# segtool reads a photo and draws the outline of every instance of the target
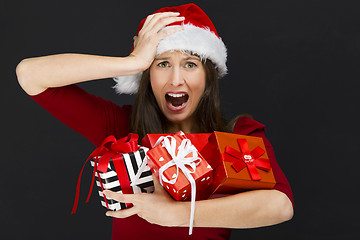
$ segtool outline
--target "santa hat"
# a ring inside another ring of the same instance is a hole
[[[160,9],[153,13],[168,12],[179,12],[181,16],[185,17],[185,20],[181,23],[185,29],[168,36],[161,40],[158,46],[156,56],[160,55],[167,51],[176,50],[189,52],[197,55],[202,59],[207,59],[211,60],[217,70],[220,78],[227,73],[226,61],[227,57],[227,50],[224,43],[219,36],[212,22],[202,9],[193,3],[174,7],[166,7]],[[122,94],[122,93],[131,94],[136,93],[141,79],[142,73],[134,75],[114,77],[114,79],[117,83],[114,87],[117,93]],[[142,28],[146,18],[141,21],[137,33],[137,35]],[[170,25],[179,25],[179,22],[177,22]],[[166,28],[171,27],[169,24]]]

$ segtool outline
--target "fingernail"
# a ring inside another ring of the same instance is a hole
[[[106,212],[105,216],[106,214],[106,216],[110,216],[109,212]]]

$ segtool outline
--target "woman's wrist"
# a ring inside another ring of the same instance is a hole
[[[113,65],[113,77],[122,76],[134,75],[139,73],[143,71],[141,66],[139,66],[136,62],[136,58],[135,60],[132,56],[129,56],[125,57],[117,57]]]
[[[176,219],[175,220],[176,224],[175,225],[179,227],[188,227],[190,222],[190,213],[191,209],[190,202],[180,201],[176,201],[174,204],[174,210],[173,215]]]
[[[132,53],[127,57],[126,57],[132,69],[134,69],[134,74],[136,74],[142,72],[143,72],[150,67],[152,62],[147,62],[142,59],[142,58],[137,56]]]

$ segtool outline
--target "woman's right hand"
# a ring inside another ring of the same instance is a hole
[[[157,49],[159,42],[167,36],[179,31],[183,30],[183,26],[178,26],[169,28],[162,30],[166,26],[175,22],[179,22],[184,20],[184,17],[178,17],[180,13],[172,12],[166,12],[162,13],[158,13],[151,15],[147,17],[141,30],[139,31],[138,36],[134,36],[134,49],[130,56],[134,58],[135,62],[138,66],[141,71],[143,71],[150,67],[155,57]]]

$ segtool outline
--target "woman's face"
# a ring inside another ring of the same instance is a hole
[[[199,57],[178,51],[168,51],[158,56],[154,61],[150,68],[150,80],[153,92],[157,102],[162,112],[168,120],[176,126],[180,127],[184,131],[190,131],[193,121],[192,116],[197,107],[205,88],[206,76],[204,67]]]

